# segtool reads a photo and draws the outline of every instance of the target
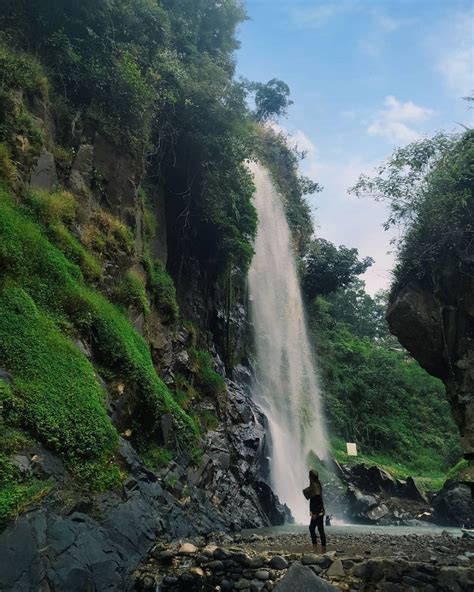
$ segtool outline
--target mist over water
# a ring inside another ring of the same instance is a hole
[[[322,414],[320,393],[308,339],[301,294],[291,242],[291,236],[281,198],[274,188],[267,171],[258,164],[252,163],[249,168],[253,172],[256,187],[255,204],[259,218],[259,226],[255,246],[255,254],[249,274],[250,310],[255,333],[256,359],[256,378],[253,390],[254,397],[268,419],[271,439],[270,452],[270,464],[272,485],[280,500],[288,504],[297,522],[307,522],[309,513],[307,502],[302,494],[302,489],[308,485],[307,453],[312,449],[321,459],[326,456],[327,446]]]

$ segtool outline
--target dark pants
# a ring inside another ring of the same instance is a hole
[[[324,516],[320,515],[322,516],[312,517],[309,527],[310,534],[311,536],[312,544],[317,544],[316,528],[317,526],[320,537],[322,546],[326,546],[326,538],[324,528]]]

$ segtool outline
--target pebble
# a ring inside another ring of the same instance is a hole
[[[178,553],[181,555],[188,555],[196,553],[199,550],[196,546],[191,543],[185,543],[179,548]]]

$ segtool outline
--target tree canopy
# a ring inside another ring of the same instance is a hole
[[[360,261],[357,249],[343,246],[337,247],[326,239],[318,238],[313,240],[303,262],[304,266],[303,271],[302,284],[305,295],[311,302],[317,295],[328,294],[351,283],[357,276],[363,274],[373,262],[372,257],[365,257]]]

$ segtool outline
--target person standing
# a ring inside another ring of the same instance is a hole
[[[322,494],[322,486],[316,471],[310,470],[309,475],[310,485],[302,491],[305,497],[309,502],[311,518],[309,528],[314,552],[317,552],[317,542],[316,527],[318,530],[321,541],[321,552],[326,553],[326,538],[324,528],[324,518],[325,512]]]

